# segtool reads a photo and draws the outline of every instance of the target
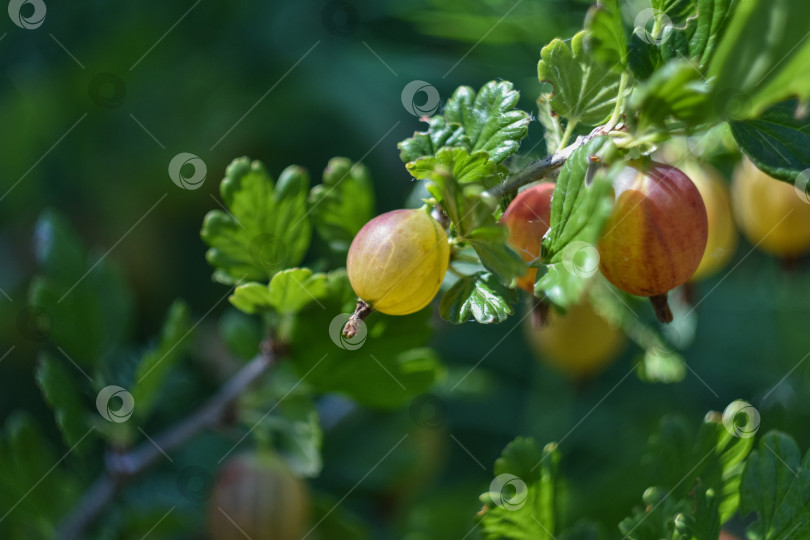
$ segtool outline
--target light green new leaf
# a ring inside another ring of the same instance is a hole
[[[156,345],[144,354],[137,368],[135,379],[135,384],[131,391],[135,405],[134,414],[140,419],[146,418],[158,399],[161,386],[172,367],[179,361],[192,343],[192,329],[188,306],[183,302],[177,299],[171,306],[166,317],[160,337]]]
[[[42,271],[34,277],[28,292],[29,309],[25,321],[34,339],[49,340],[61,347],[73,361],[84,367],[95,367],[120,346],[127,336],[132,314],[132,296],[121,275],[101,253],[88,255],[78,237],[64,218],[54,212],[45,211],[37,222],[34,243],[35,252]]]
[[[411,315],[392,317],[374,311],[365,321],[364,330],[350,340],[342,337],[341,330],[355,306],[356,298],[345,272],[341,270],[328,274],[328,293],[317,303],[311,302],[292,318],[289,330],[289,344],[290,358],[299,376],[304,377],[307,384],[319,393],[336,392],[345,394],[359,403],[373,407],[385,408],[398,407],[408,403],[416,396],[427,392],[443,373],[443,369],[434,352],[424,347],[431,335],[430,308]]]
[[[339,253],[345,253],[354,237],[364,224],[374,216],[375,203],[372,182],[367,168],[361,163],[354,164],[347,158],[337,157],[330,160],[323,174],[323,183],[312,188],[309,195],[310,212],[317,234],[329,244],[330,248]]]
[[[541,59],[538,65],[538,75],[541,82],[549,82],[553,87],[551,105],[556,112],[571,121],[575,121],[590,125],[598,125],[607,120],[613,112],[618,94],[620,74],[596,59],[587,52],[583,42],[586,35],[585,30],[572,37],[570,49],[566,42],[560,39],[555,39],[541,50]]]
[[[810,97],[810,41],[807,37],[808,25],[802,23],[810,20],[810,4],[805,0],[749,0],[736,2],[736,8],[710,65],[709,75],[716,80],[713,95],[714,108],[720,117],[738,120],[759,116],[766,108],[786,99],[796,97],[806,102]],[[731,104],[740,102],[742,106],[733,105],[735,110],[730,110]]]
[[[514,313],[513,306],[517,300],[517,294],[515,290],[503,286],[493,274],[480,272],[471,276],[467,276],[458,280],[443,296],[440,306],[440,315],[446,320],[455,324],[461,324],[473,318],[480,323],[486,324],[502,322]]]
[[[307,213],[308,175],[301,167],[291,166],[283,170],[276,185],[261,163],[244,157],[235,160],[228,166],[225,177],[220,185],[221,195],[229,211],[213,210],[206,215],[200,235],[210,247],[206,254],[207,261],[216,268],[213,279],[226,284],[233,284],[244,281],[266,280],[282,269],[294,266],[303,259],[311,240],[311,227]]]
[[[427,179],[440,169],[449,172],[458,183],[463,184],[479,182],[486,187],[490,187],[499,181],[495,176],[498,167],[495,162],[491,160],[486,152],[480,151],[470,154],[467,149],[456,147],[444,147],[438,151],[435,156],[424,157],[407,164],[406,168],[413,177],[419,179]]]
[[[435,155],[439,148],[460,146],[468,149],[472,146],[469,139],[461,125],[448,123],[444,116],[438,115],[428,119],[429,126],[428,130],[423,132],[415,132],[412,137],[398,143],[400,151],[400,159],[406,164],[421,157]]]
[[[740,487],[741,499],[740,511],[743,516],[755,512],[757,519],[748,529],[748,537],[754,540],[801,539],[810,537],[810,520],[806,519],[810,512],[810,451],[806,454],[803,460],[796,442],[788,435],[775,431],[769,431],[760,441],[758,450],[752,452],[745,467]]]
[[[447,122],[461,125],[471,145],[470,151],[486,151],[493,162],[499,163],[517,151],[520,141],[527,135],[530,118],[526,112],[515,109],[519,99],[519,92],[514,89],[512,83],[507,81],[489,81],[476,93],[472,88],[463,86],[458,88],[446,104],[444,114]]]
[[[586,49],[599,61],[607,65],[612,69],[620,72],[627,64],[627,43],[621,18],[621,13],[617,0],[604,0],[591,6],[587,13],[585,23],[586,36],[585,41]]]
[[[311,302],[315,302],[328,293],[327,277],[324,273],[313,273],[309,268],[292,268],[280,272],[273,276],[268,286],[254,282],[238,285],[229,299],[232,304],[243,312],[254,314],[259,313],[273,309],[279,313],[295,313]]]
[[[71,447],[86,434],[89,428],[85,415],[87,410],[80,391],[75,380],[75,368],[67,364],[67,360],[60,360],[47,353],[41,353],[36,373],[36,381],[46,400],[54,411],[56,422],[64,438],[66,444]],[[76,448],[80,454],[90,447],[84,444]]]
[[[325,296],[328,292],[328,282],[327,275],[322,273],[313,273],[309,268],[295,268],[280,272],[273,277],[268,286],[269,295],[268,299],[270,304],[280,313],[295,313],[311,302],[317,303],[317,299]]]
[[[495,478],[490,486],[490,490],[479,497],[485,506],[477,515],[483,537],[489,540],[499,540],[503,538],[518,540],[553,540],[558,520],[558,474],[560,455],[556,443],[549,443],[541,452],[532,439],[518,437],[505,448],[500,458],[496,461],[494,470]]]
[[[766,110],[758,117],[747,120],[730,122],[731,131],[740,148],[745,152],[756,166],[771,176],[797,185],[801,189],[807,190],[809,179],[806,172],[799,180],[798,175],[810,167],[810,115],[798,117],[798,101],[790,100],[778,104]]]

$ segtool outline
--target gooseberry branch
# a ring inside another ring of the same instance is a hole
[[[163,455],[181,446],[204,429],[215,426],[223,421],[232,405],[250,385],[268,371],[278,361],[276,349],[270,344],[265,342],[262,346],[262,352],[246,364],[222,386],[219,392],[189,416],[164,431],[154,438],[154,443],[147,441],[126,452],[111,452],[105,460],[105,469],[101,476],[88,488],[84,495],[58,527],[57,537],[63,540],[72,540],[86,537],[85,532],[114,498],[127,481],[139,475],[160,461]]]

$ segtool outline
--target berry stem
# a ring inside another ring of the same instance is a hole
[[[663,323],[671,323],[673,320],[673,316],[667,301],[667,294],[665,293],[661,295],[650,296],[650,299],[656,315],[659,321]]]
[[[347,322],[342,332],[343,336],[350,340],[352,338],[357,334],[358,328],[362,322],[373,310],[371,306],[358,297],[356,308],[353,314]]]

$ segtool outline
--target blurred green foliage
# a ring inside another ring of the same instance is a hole
[[[426,80],[438,89],[443,103],[462,83],[477,88],[490,79],[510,79],[521,93],[519,108],[533,112],[540,89],[535,69],[541,47],[555,37],[569,37],[581,26],[589,1],[353,1],[347,18],[324,23],[328,2],[171,3],[115,4],[96,0],[48,5],[47,21],[37,30],[23,30],[4,17],[0,23],[0,283],[0,422],[21,432],[29,422],[13,411],[24,410],[46,427],[47,443],[28,436],[33,466],[46,469],[63,454],[60,437],[34,377],[41,336],[33,331],[25,293],[37,264],[32,240],[38,215],[49,207],[65,214],[91,249],[86,263],[103,259],[134,286],[135,317],[120,332],[138,342],[158,333],[175,296],[185,300],[195,322],[223,298],[224,288],[212,282],[198,230],[204,215],[215,206],[219,180],[233,157],[246,154],[261,159],[275,178],[290,163],[307,168],[313,179],[335,154],[365,163],[374,181],[378,212],[400,207],[414,186],[394,144],[426,126],[401,106],[401,90],[409,80]],[[534,361],[522,337],[525,308],[503,325],[448,325],[437,321],[433,344],[449,370],[445,384],[436,390],[438,411],[426,425],[421,407],[389,413],[356,409],[337,398],[318,404],[324,427],[322,475],[314,482],[323,516],[349,491],[342,508],[361,517],[374,537],[416,540],[474,537],[475,496],[490,484],[493,462],[516,433],[559,443],[561,476],[568,482],[562,520],[570,524],[586,514],[611,534],[648,485],[636,472],[649,436],[663,415],[675,411],[697,424],[707,410],[722,410],[731,399],[746,398],[761,411],[764,430],[777,428],[793,434],[802,450],[810,446],[808,372],[810,275],[806,258],[786,265],[742,244],[728,271],[695,286],[698,322],[693,343],[683,352],[690,370],[683,383],[650,385],[630,374],[642,351],[629,346],[615,366],[593,380],[574,384]],[[134,516],[112,508],[100,524],[112,532],[123,526],[139,538],[173,504],[179,509],[164,525],[191,517],[203,524],[204,496],[189,496],[177,473],[198,464],[211,472],[228,445],[207,434],[174,456],[176,463],[127,487],[122,503],[144,511]],[[259,333],[223,302],[201,324],[199,334],[209,334],[219,326],[232,343],[208,342],[191,351],[206,360],[207,371],[187,362],[168,375],[163,395],[177,411],[188,411],[214,391],[218,367],[209,359],[222,349],[247,358],[243,345]],[[169,179],[167,164],[180,151],[200,155],[207,167],[207,179],[198,190],[181,190]],[[60,510],[81,488],[56,474],[36,489],[56,492]],[[520,154],[542,154],[541,127],[533,121]],[[111,72],[126,90],[99,85],[97,75]],[[721,156],[716,164],[729,176],[736,156]],[[137,351],[114,349],[124,370]],[[166,427],[171,419],[158,416],[148,430]],[[350,520],[333,530],[363,528]],[[396,445],[388,460],[368,469]],[[324,243],[315,246],[315,255],[328,253]]]

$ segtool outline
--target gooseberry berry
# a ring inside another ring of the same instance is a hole
[[[650,297],[658,317],[663,322],[671,322],[672,316],[666,301],[668,291],[683,284],[692,276],[700,263],[706,247],[708,231],[708,219],[704,203],[697,188],[687,175],[676,168],[666,164],[649,161],[644,163],[634,162],[619,173],[614,180],[615,208],[606,222],[599,242],[600,268],[605,277],[617,287],[631,294]]]
[[[521,191],[510,204],[502,217],[502,221],[507,227],[509,231],[508,242],[523,258],[527,262],[533,262],[540,259],[542,238],[548,230],[550,225],[551,200],[555,184],[550,182],[544,182]],[[537,269],[531,266],[526,273],[517,279],[517,286],[533,294]]]
[[[210,530],[214,540],[235,540],[247,537],[257,540],[297,540],[306,532],[309,508],[309,495],[305,484],[295,476],[280,458],[270,452],[251,452],[236,456],[228,461],[218,473],[211,499],[209,511]]]
[[[773,178],[758,169],[748,158],[744,158],[743,162],[734,172],[732,186],[732,199],[735,218],[741,230],[752,244],[765,252],[784,257],[793,257],[806,253],[810,248],[810,200],[789,184]]]
[[[357,296],[371,309],[390,315],[405,315],[418,311],[428,305],[439,290],[449,263],[449,245],[444,229],[423,210],[403,209],[391,211],[376,217],[364,225],[353,240],[348,253],[347,264],[348,277]]]
[[[550,309],[545,326],[539,327],[527,324],[526,329],[529,344],[539,359],[559,371],[573,378],[581,378],[594,375],[602,371],[615,359],[625,342],[624,333],[595,312],[590,303],[582,302],[568,307],[565,314]]]

